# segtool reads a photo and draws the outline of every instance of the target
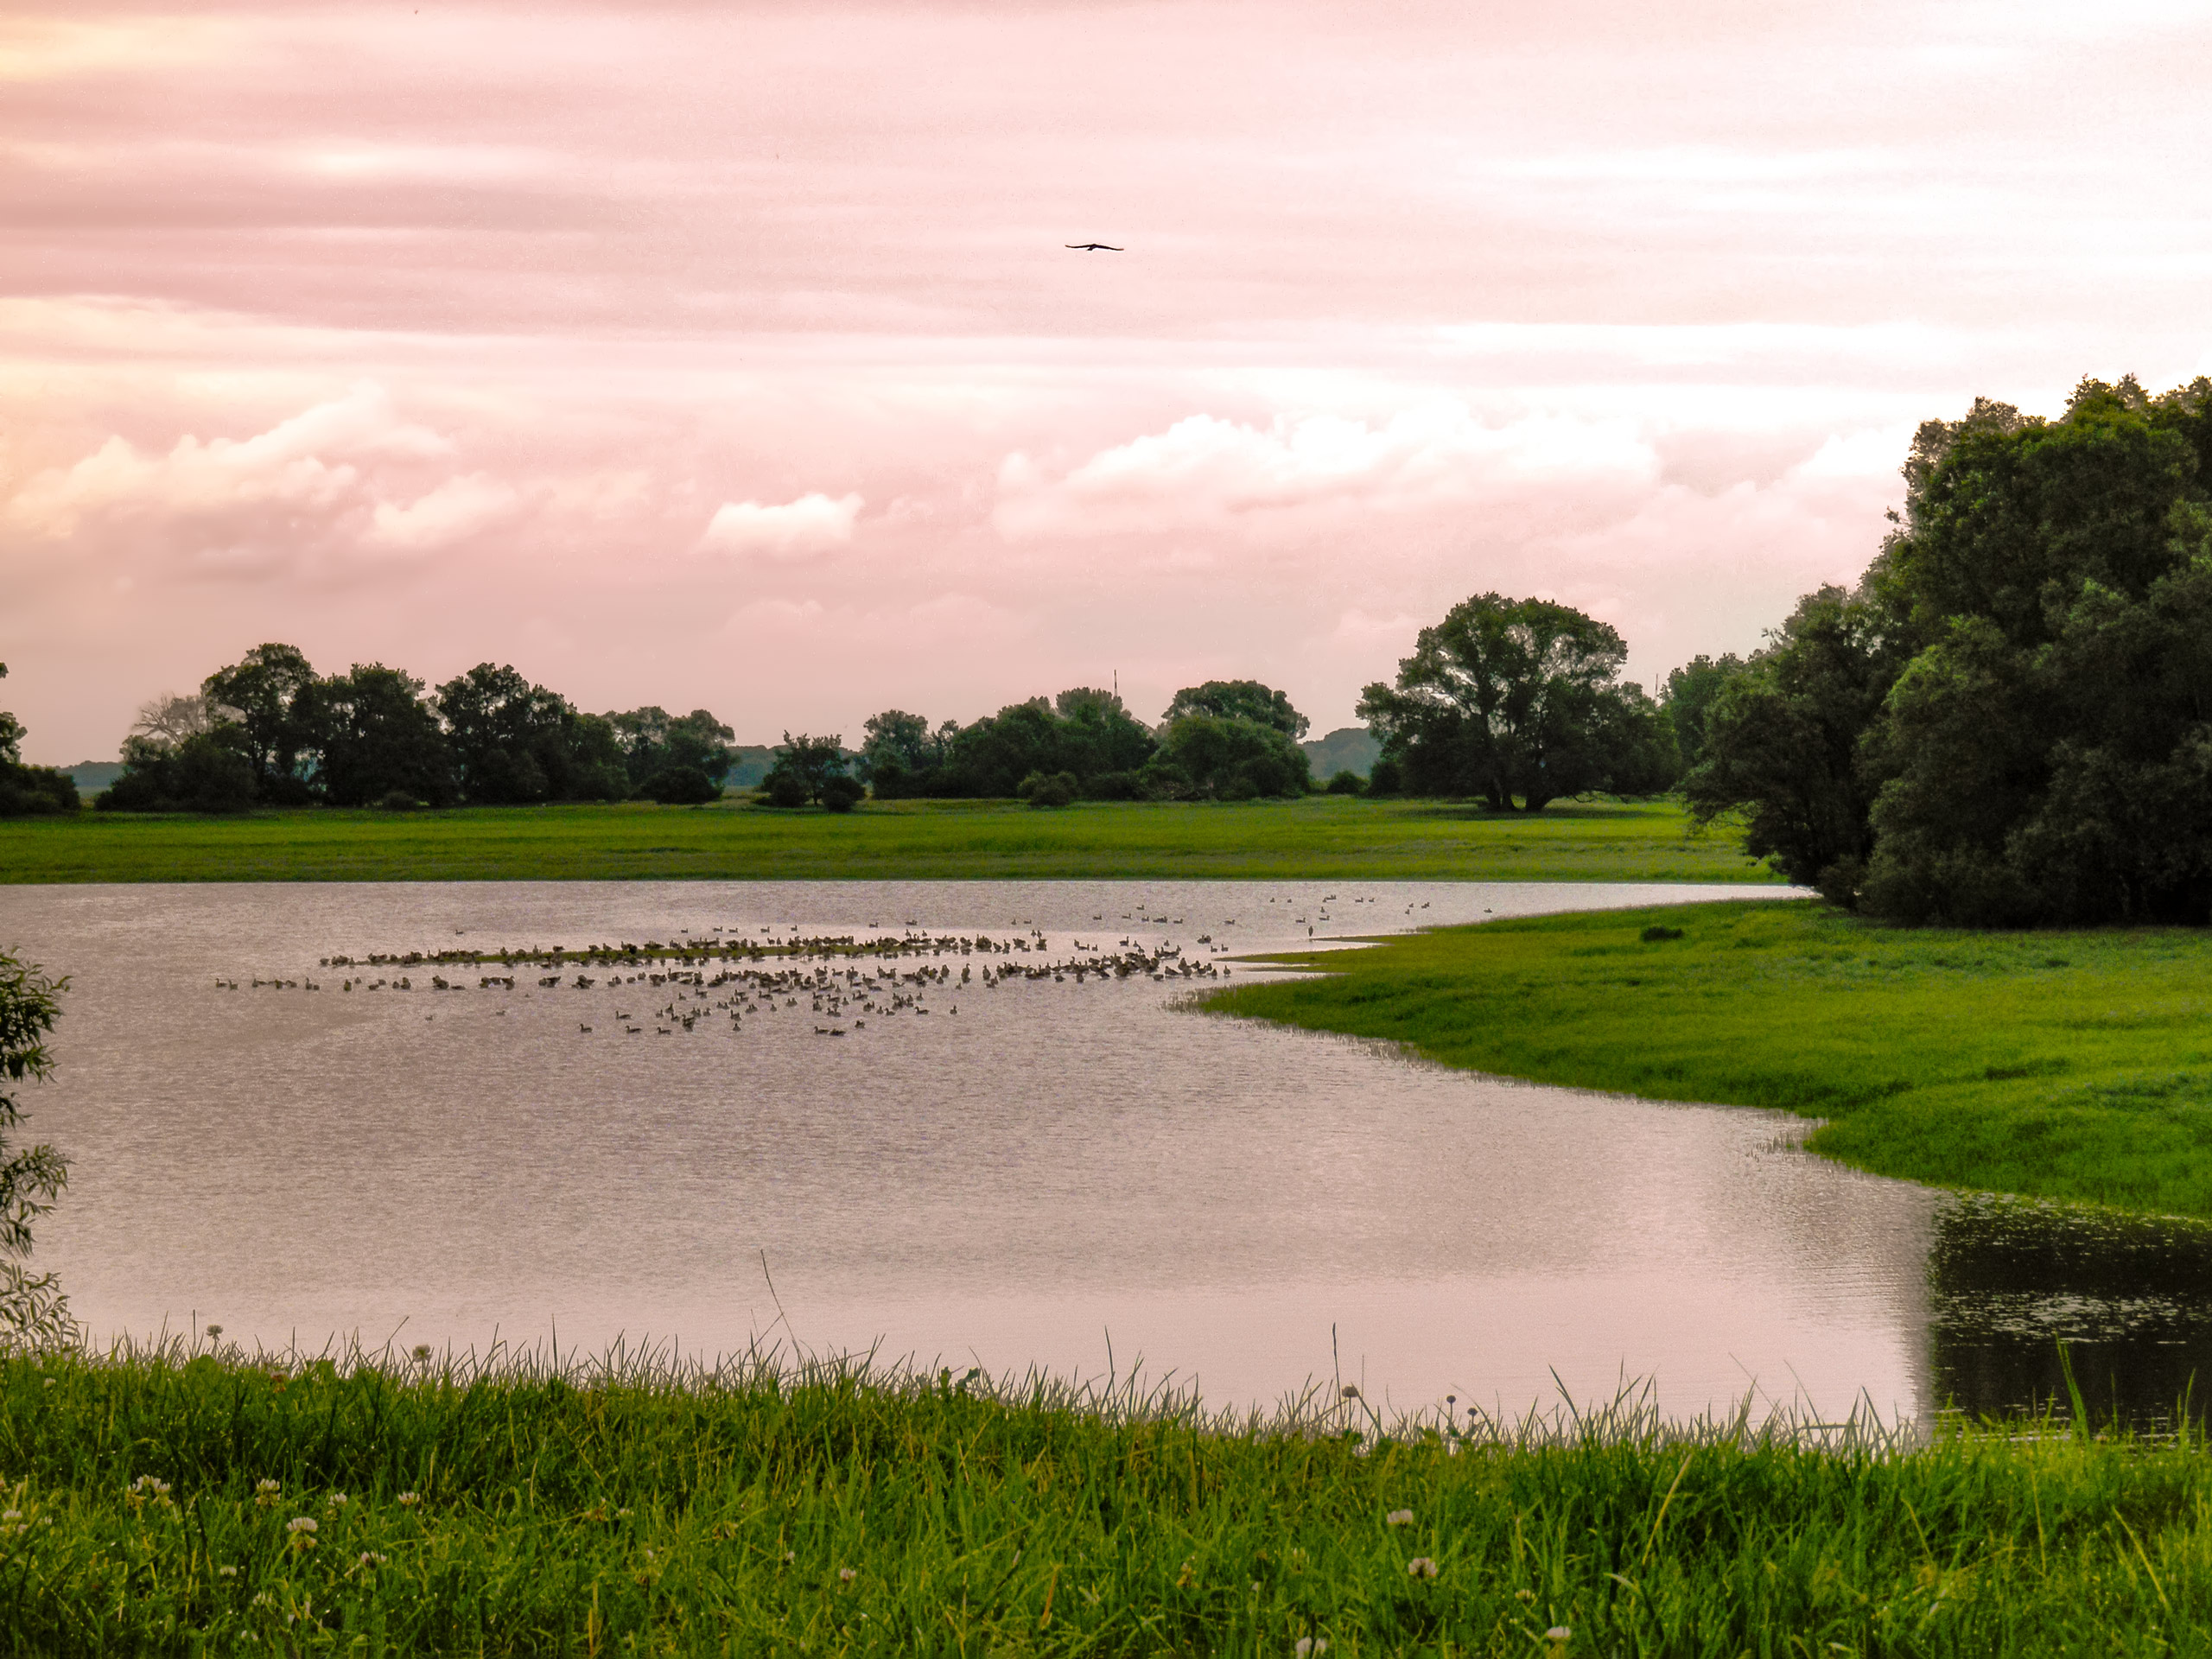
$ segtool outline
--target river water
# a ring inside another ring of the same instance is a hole
[[[73,1185],[38,1245],[97,1337],[185,1331],[213,1320],[246,1344],[606,1346],[619,1338],[706,1357],[765,1343],[926,1363],[1194,1384],[1211,1406],[1263,1405],[1340,1380],[1397,1408],[1603,1399],[1641,1378],[1675,1416],[1754,1401],[1819,1417],[2020,1408],[2063,1387],[2055,1338],[2075,1338],[2077,1375],[2141,1413],[2171,1402],[2212,1341],[2204,1233],[2176,1226],[2099,1227],[2028,1207],[1969,1204],[1842,1169],[1797,1149],[1807,1123],[1778,1112],[1656,1103],[1446,1071],[1376,1045],[1192,1013],[1193,995],[1258,970],[1234,957],[1284,944],[1546,911],[1772,895],[1774,890],[1548,884],[969,882],[137,886],[0,888],[0,942],[71,977],[52,1083],[27,1092],[32,1130],[72,1158]],[[535,967],[401,968],[322,968],[328,957],[798,936],[961,939],[768,995],[758,981],[655,984],[644,961],[545,985]],[[1055,977],[1032,969],[1103,953],[1167,971]]]

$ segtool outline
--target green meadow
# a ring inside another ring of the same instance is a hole
[[[2212,1217],[2212,938],[2197,930],[1980,932],[1883,928],[1807,901],[1751,901],[1513,920],[1423,933],[1358,950],[1289,957],[1325,970],[1296,981],[1246,985],[1215,995],[1209,1007],[1295,1025],[1391,1040],[1453,1066],[1651,1098],[1777,1107],[1827,1120],[1808,1144],[1866,1170],[1942,1185],[2025,1194],[2183,1216]]]
[[[1385,1424],[1336,1395],[1269,1420],[1212,1421],[1158,1399],[836,1369],[670,1376],[645,1364],[582,1370],[276,1362],[199,1348],[0,1360],[0,1651],[16,1654],[940,1655],[2159,1655],[2205,1652],[2212,1624],[2212,1462],[2196,1445],[1961,1429],[1915,1446],[1861,1427],[1818,1446],[1745,1422],[1662,1427],[1635,1405],[1503,1426],[1465,1416]]]
[[[1008,802],[872,802],[849,814],[779,811],[733,801],[696,809],[635,804],[392,812],[316,808],[217,817],[94,814],[0,822],[0,881],[46,882],[652,879],[1184,879],[1772,881],[1726,834],[1693,835],[1682,808],[1671,803],[1560,803],[1532,817],[1431,803],[1374,802],[1322,796],[1290,803],[1097,803],[1042,810]]]

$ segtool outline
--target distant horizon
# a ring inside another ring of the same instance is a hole
[[[2212,366],[2212,222],[2194,209],[2212,168],[2212,116],[2195,84],[2212,38],[2202,6],[1880,0],[1856,8],[1574,0],[1537,10],[1225,0],[907,4],[472,0],[383,10],[220,0],[167,16],[133,0],[84,0],[0,19],[0,660],[34,754],[104,753],[139,705],[270,639],[295,642],[326,672],[379,660],[438,681],[490,659],[589,707],[709,707],[739,729],[847,730],[889,703],[967,722],[1024,689],[1112,682],[1141,709],[1209,677],[1258,677],[1331,728],[1452,604],[1484,590],[1562,601],[1618,628],[1641,684],[1701,653],[1747,652],[1813,587],[1854,581],[1880,546],[1914,428],[1990,396],[2053,416],[2084,376],[2171,387]]]

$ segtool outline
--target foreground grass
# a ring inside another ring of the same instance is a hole
[[[0,1652],[54,1654],[195,1652],[1296,1654],[1303,1638],[1341,1659],[1362,1654],[2141,1654],[2206,1651],[2212,1619],[2212,1463],[2198,1447],[1960,1433],[1916,1450],[1872,1440],[1826,1451],[1737,1425],[1669,1432],[1630,1413],[1492,1438],[1401,1425],[1395,1435],[1355,1440],[1330,1418],[1225,1427],[1138,1402],[862,1376],[459,1375],[402,1368],[279,1367],[172,1349],[162,1354],[0,1361]]]
[[[2212,1217],[2212,938],[2201,931],[2158,930],[1986,934],[1878,928],[1808,902],[1748,902],[1513,920],[1413,936],[1362,950],[1300,957],[1329,971],[1302,981],[1251,985],[1216,995],[1208,1006],[1306,1027],[1401,1041],[1446,1065],[1663,1099],[1779,1107],[1828,1119],[1808,1144],[1864,1169],[1941,1185],[2072,1199],[2176,1215]],[[1678,938],[1644,939],[1646,928],[1680,931]]]
[[[0,882],[600,879],[1421,879],[1769,881],[1725,834],[1691,837],[1685,813],[1675,804],[1558,804],[1535,818],[1487,815],[1477,808],[1319,797],[1288,804],[1085,804],[1051,812],[1008,803],[872,803],[849,815],[779,812],[734,803],[691,810],[639,804],[467,810],[409,814],[313,809],[219,818],[84,813],[79,819],[0,821]]]

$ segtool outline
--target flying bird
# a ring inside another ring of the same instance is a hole
[[[1063,245],[1066,248],[1075,251],[1118,251],[1126,250],[1113,245],[1094,242],[1082,245]]]

